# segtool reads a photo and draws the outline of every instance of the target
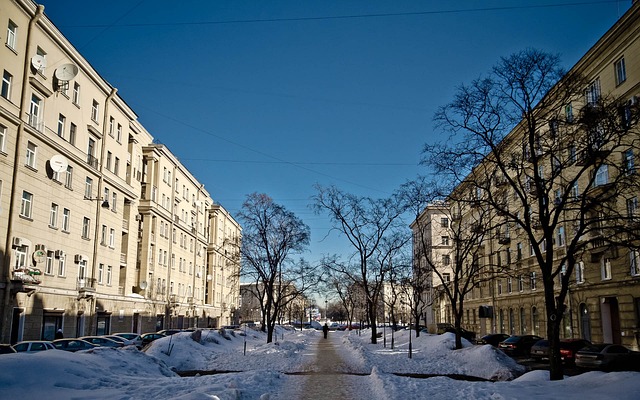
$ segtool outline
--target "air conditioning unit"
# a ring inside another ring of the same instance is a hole
[[[46,250],[46,245],[42,244],[36,244],[35,249],[35,251],[41,251],[46,252],[47,248]]]
[[[22,238],[16,237],[14,237],[12,242],[12,246],[15,247],[19,247],[23,246],[23,243]]]
[[[61,250],[56,250],[54,254],[55,258],[59,258],[58,259],[66,257],[65,256],[65,252]]]
[[[142,215],[140,214],[136,214],[135,219],[137,221],[141,221],[142,219]]]
[[[76,254],[74,258],[74,262],[77,263],[83,262],[84,258],[82,255],[78,254]]]

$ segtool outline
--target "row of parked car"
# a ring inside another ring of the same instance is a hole
[[[593,344],[589,341],[584,339],[560,339],[560,354],[562,361],[568,364],[574,364],[579,368],[610,370],[640,370],[640,352],[633,351],[621,345],[615,344]],[[513,356],[528,356],[537,360],[548,359],[550,348],[548,340],[535,335],[519,335],[491,334],[483,337],[476,342],[480,344],[489,344],[497,347],[508,355]]]
[[[115,333],[111,335],[93,336],[85,336],[78,338],[64,338],[51,341],[40,340],[28,341],[24,341],[11,345],[4,344],[0,346],[0,354],[14,353],[19,352],[31,353],[55,349],[73,352],[90,349],[98,347],[112,347],[117,348],[132,345],[141,349],[153,341],[177,332],[181,330],[165,330],[160,332],[146,333],[141,335],[136,333]]]

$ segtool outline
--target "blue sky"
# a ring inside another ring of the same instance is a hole
[[[347,253],[350,249],[336,233],[326,237],[332,224],[323,216],[315,216],[308,207],[314,184],[335,185],[345,191],[375,198],[387,196],[403,183],[426,170],[418,165],[422,144],[439,139],[431,121],[436,108],[451,100],[456,88],[486,72],[501,57],[531,46],[560,55],[568,69],[601,37],[628,8],[632,0],[618,1],[579,0],[337,1],[183,1],[119,0],[80,2],[68,0],[41,0],[46,14],[102,76],[118,89],[119,94],[137,113],[141,122],[157,140],[169,147],[220,204],[235,214],[249,192],[267,193],[311,226],[311,248],[305,258],[313,262],[326,253]]]

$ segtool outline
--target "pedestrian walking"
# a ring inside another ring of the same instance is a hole
[[[327,339],[329,328],[327,324],[326,322],[322,328],[323,332],[324,339]]]
[[[58,329],[55,334],[55,339],[60,339],[64,338],[63,332],[62,329]]]

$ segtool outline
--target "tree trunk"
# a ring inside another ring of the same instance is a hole
[[[377,344],[376,313],[377,309],[374,303],[370,304],[368,308],[369,308],[368,318],[370,322],[371,332],[371,344]],[[361,328],[362,330],[362,325]]]
[[[558,312],[557,312],[550,315],[548,319],[547,330],[547,335],[549,343],[550,376],[550,380],[563,380],[563,367],[560,352],[560,348],[559,344],[560,338],[560,329],[562,318],[562,316],[557,316]]]

